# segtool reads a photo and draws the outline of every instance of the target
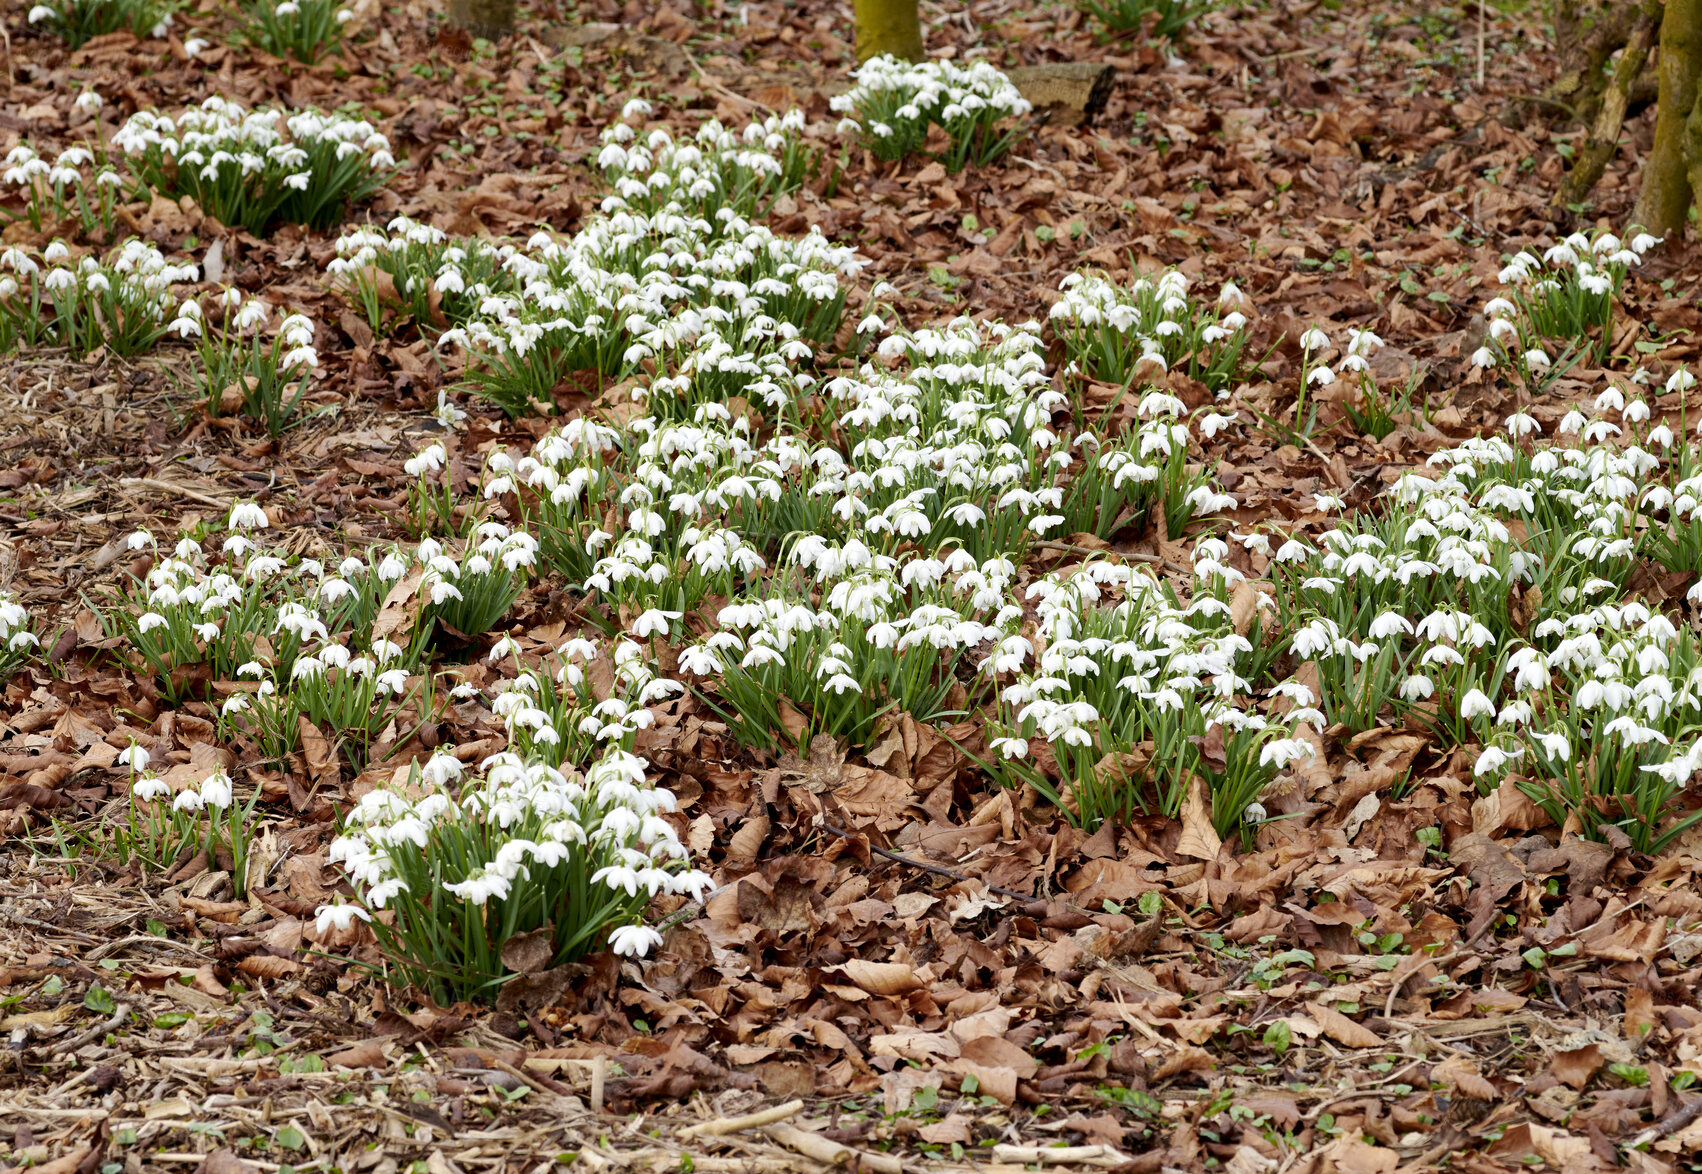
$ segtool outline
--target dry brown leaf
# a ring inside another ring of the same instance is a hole
[[[881,996],[899,995],[921,988],[924,984],[917,974],[914,966],[903,963],[882,963],[852,958],[838,968],[851,983],[870,994]]]
[[[1313,1001],[1306,1004],[1308,1012],[1327,1036],[1348,1047],[1366,1048],[1383,1046],[1383,1040],[1373,1032],[1345,1015],[1322,1003]]]
[[[1209,861],[1217,859],[1222,850],[1222,841],[1212,824],[1210,801],[1204,780],[1196,774],[1191,779],[1182,814],[1182,831],[1176,847],[1176,854]]]
[[[1549,1070],[1555,1078],[1581,1091],[1605,1062],[1600,1048],[1592,1043],[1571,1050],[1556,1052],[1550,1062]]]
[[[1494,1101],[1501,1095],[1494,1085],[1484,1078],[1478,1066],[1465,1057],[1455,1055],[1447,1058],[1433,1068],[1431,1074],[1432,1081],[1444,1083],[1454,1088],[1461,1094],[1483,1100]]]

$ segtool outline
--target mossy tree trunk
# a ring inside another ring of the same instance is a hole
[[[1702,0],[1667,0],[1660,30],[1658,63],[1659,95],[1653,146],[1643,168],[1642,185],[1633,220],[1654,235],[1668,238],[1670,243],[1680,242],[1693,196],[1685,132],[1697,104],[1698,75],[1702,72]]]
[[[1581,11],[1578,0],[1557,0],[1554,12],[1555,42],[1559,50],[1560,70],[1543,96],[1553,104],[1566,107],[1581,121],[1588,123],[1595,119],[1605,82],[1604,67],[1613,54],[1627,43],[1639,14],[1637,3],[1616,0]]]
[[[516,0],[450,0],[449,9],[452,22],[475,36],[494,38],[513,31]]]
[[[884,53],[903,59],[915,61],[924,58],[924,46],[920,25],[917,0],[854,0],[854,16],[856,35],[856,52],[859,62]]]
[[[1641,73],[1661,22],[1661,0],[1641,0],[1636,20],[1619,61],[1603,95],[1594,125],[1557,197],[1568,204],[1582,201],[1594,186],[1617,150],[1619,137],[1631,99],[1633,85]]]

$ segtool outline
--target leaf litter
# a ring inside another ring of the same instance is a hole
[[[1656,858],[1560,834],[1512,783],[1478,798],[1468,758],[1400,729],[1327,740],[1250,850],[1219,838],[1197,789],[1175,822],[1149,816],[1084,834],[1025,791],[988,785],[978,722],[935,728],[895,714],[860,754],[818,736],[806,753],[752,754],[700,707],[667,703],[637,744],[678,798],[681,834],[719,886],[702,904],[661,899],[666,944],[642,965],[605,953],[557,968],[520,938],[503,951],[515,979],[492,1008],[406,1001],[370,977],[379,954],[359,927],[320,932],[313,915],[344,883],[325,855],[338,811],[438,746],[472,762],[502,747],[503,731],[476,705],[384,731],[364,771],[347,768],[315,727],[283,771],[250,770],[267,815],[241,900],[227,855],[192,854],[157,883],[95,861],[59,828],[92,827],[127,788],[118,749],[139,742],[186,781],[242,765],[206,720],[99,655],[115,644],[83,602],[132,564],[122,536],[261,500],[312,554],[398,531],[403,457],[440,432],[429,413],[446,378],[426,346],[377,336],[311,275],[332,255],[328,239],[287,227],[262,240],[240,231],[218,237],[218,266],[243,288],[281,291],[322,323],[319,414],[275,440],[172,410],[182,352],[131,362],[26,351],[8,358],[0,410],[6,579],[57,633],[46,660],[9,684],[3,710],[5,1072],[0,1077],[8,1169],[459,1170],[573,1166],[784,1171],[848,1158],[874,1170],[1031,1166],[1136,1170],[1673,1169],[1702,1142],[1702,1094],[1687,1090],[1702,1044],[1696,997],[1701,858],[1686,840]],[[1502,251],[1569,232],[1548,201],[1564,163],[1541,123],[1501,117],[1553,64],[1511,21],[1492,19],[1488,86],[1470,85],[1464,27],[1388,8],[1223,10],[1196,24],[1177,53],[1127,38],[1101,45],[1074,10],[977,3],[929,30],[932,50],[984,48],[1005,65],[1092,58],[1114,65],[1119,82],[1091,127],[1040,126],[1000,167],[961,171],[854,161],[839,186],[781,200],[770,220],[858,244],[913,325],[969,310],[1015,321],[1042,314],[1060,276],[1088,263],[1120,277],[1166,265],[1245,288],[1261,307],[1255,337],[1273,349],[1239,402],[1274,411],[1301,358],[1292,340],[1315,321],[1380,331],[1376,376],[1427,401],[1379,440],[1342,425],[1295,446],[1251,430],[1212,451],[1236,521],[1316,523],[1315,492],[1363,505],[1432,453],[1500,420],[1513,404],[1469,364]],[[522,33],[484,50],[411,4],[370,22],[356,60],[303,69],[217,43],[195,58],[119,32],[68,53],[47,38],[18,41],[0,139],[73,133],[82,118],[53,74],[66,69],[133,109],[224,93],[243,101],[365,105],[413,159],[371,206],[374,222],[402,213],[468,234],[574,228],[594,199],[596,134],[631,93],[646,93],[673,117],[803,106],[820,118],[850,61],[845,13],[825,5],[625,13],[607,0],[580,11],[609,23],[563,37],[554,11],[522,13]],[[1658,260],[1627,323],[1655,322],[1643,353],[1671,366],[1694,358],[1694,277],[1683,258]],[[124,211],[126,228],[172,250],[204,249],[200,210],[157,201]],[[511,635],[545,650],[574,628],[573,600],[540,587],[516,604]],[[455,455],[531,443],[531,423],[477,412]],[[1180,572],[1192,557],[1158,525],[1128,550]],[[1614,166],[1597,191],[1605,223],[1625,220],[1631,177]],[[1557,416],[1590,382],[1581,370],[1528,410]],[[1036,552],[1038,564],[1079,561],[1091,535]],[[1133,416],[1111,385],[1092,406]],[[407,613],[385,607],[376,624],[392,635]],[[471,655],[460,680],[494,671]]]

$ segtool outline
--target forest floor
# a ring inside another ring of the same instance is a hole
[[[899,722],[869,755],[764,758],[688,725],[653,730],[640,747],[673,790],[719,893],[705,909],[681,908],[664,947],[640,965],[602,954],[546,1006],[440,1008],[404,1000],[303,936],[339,878],[324,852],[357,778],[321,764],[262,773],[275,884],[237,904],[183,876],[141,879],[79,850],[76,836],[126,784],[108,736],[128,722],[171,739],[184,763],[212,750],[205,718],[169,711],[117,665],[87,603],[127,573],[123,537],[141,525],[166,533],[248,498],[279,509],[308,551],[397,536],[403,460],[441,431],[431,415],[446,377],[427,341],[375,335],[322,280],[330,236],[205,230],[198,210],[160,202],[127,210],[132,229],[248,290],[280,290],[318,323],[320,415],[276,440],[202,415],[182,391],[190,352],[168,348],[136,362],[19,352],[0,371],[0,510],[6,578],[37,617],[47,655],[10,683],[0,705],[0,1032],[0,1171],[304,1171],[791,1170],[812,1167],[797,1148],[850,1146],[868,1169],[1346,1170],[1682,1169],[1702,1145],[1702,1093],[1673,1086],[1701,1050],[1702,844],[1651,857],[1532,843],[1526,813],[1477,799],[1468,760],[1403,729],[1332,746],[1295,813],[1244,849],[1201,860],[1163,820],[1085,836],[1053,812],[994,789],[930,728]],[[1272,407],[1307,326],[1374,328],[1386,341],[1376,373],[1422,408],[1381,442],[1358,432],[1327,397],[1313,442],[1297,448],[1250,431],[1210,452],[1238,522],[1316,523],[1319,491],[1364,507],[1435,449],[1501,423],[1512,396],[1469,364],[1504,253],[1628,215],[1646,115],[1581,217],[1550,204],[1576,131],[1535,103],[1554,66],[1538,17],[1492,15],[1481,43],[1474,12],[1391,3],[1233,5],[1202,18],[1178,47],[1097,38],[1073,8],[978,2],[922,8],[931,52],[982,53],[1000,65],[1100,59],[1117,67],[1115,91],[1090,127],[1039,126],[998,166],[960,173],[853,157],[840,181],[782,202],[773,221],[857,245],[912,327],[962,314],[1041,319],[1066,273],[1179,265],[1204,290],[1232,280],[1253,300],[1258,351],[1281,341],[1240,403]],[[420,4],[367,3],[349,59],[303,69],[219,41],[211,6],[192,23],[215,41],[192,61],[179,43],[105,36],[76,52],[14,24],[0,100],[0,149],[84,135],[78,91],[102,92],[107,133],[131,110],[227,98],[364,108],[395,143],[401,174],[361,215],[408,215],[466,235],[573,229],[599,192],[597,135],[634,94],[683,127],[710,111],[730,124],[796,104],[831,126],[825,97],[851,66],[846,7],[820,2],[522,9],[517,35],[474,44]],[[1685,251],[1650,258],[1628,286],[1621,322],[1662,370],[1696,359],[1697,265]],[[536,430],[475,404],[450,469],[494,440],[523,452]],[[540,587],[517,604],[510,630],[543,643],[563,638],[562,601]],[[500,732],[451,713],[419,742],[495,750]],[[700,1127],[797,1098],[801,1131]],[[1527,410],[1549,424],[1596,384],[1580,370]],[[1147,535],[1119,548],[1186,562],[1180,546]]]

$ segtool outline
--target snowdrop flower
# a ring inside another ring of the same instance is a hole
[[[1473,775],[1480,778],[1486,774],[1498,772],[1509,762],[1523,755],[1523,749],[1506,750],[1491,745],[1482,751],[1474,764]]]
[[[366,910],[356,905],[337,904],[318,906],[316,910],[315,928],[318,935],[325,935],[334,929],[340,932],[349,930],[357,919],[364,922],[371,922],[371,916]]]
[[[1473,688],[1464,695],[1460,702],[1459,709],[1460,716],[1468,720],[1480,716],[1493,716],[1496,711],[1493,702],[1480,690]]]
[[[681,619],[684,613],[651,608],[642,613],[634,622],[632,631],[635,636],[642,639],[657,635],[665,635],[671,630],[671,621]]]
[[[231,507],[227,525],[233,529],[266,529],[270,524],[266,512],[254,502],[239,502]]]
[[[1304,351],[1326,349],[1331,345],[1327,335],[1317,327],[1311,327],[1300,336],[1299,344]]]
[[[646,957],[652,949],[661,945],[663,941],[661,934],[650,926],[638,925],[623,925],[613,930],[609,937],[609,947],[612,952],[618,955],[637,958]]]

